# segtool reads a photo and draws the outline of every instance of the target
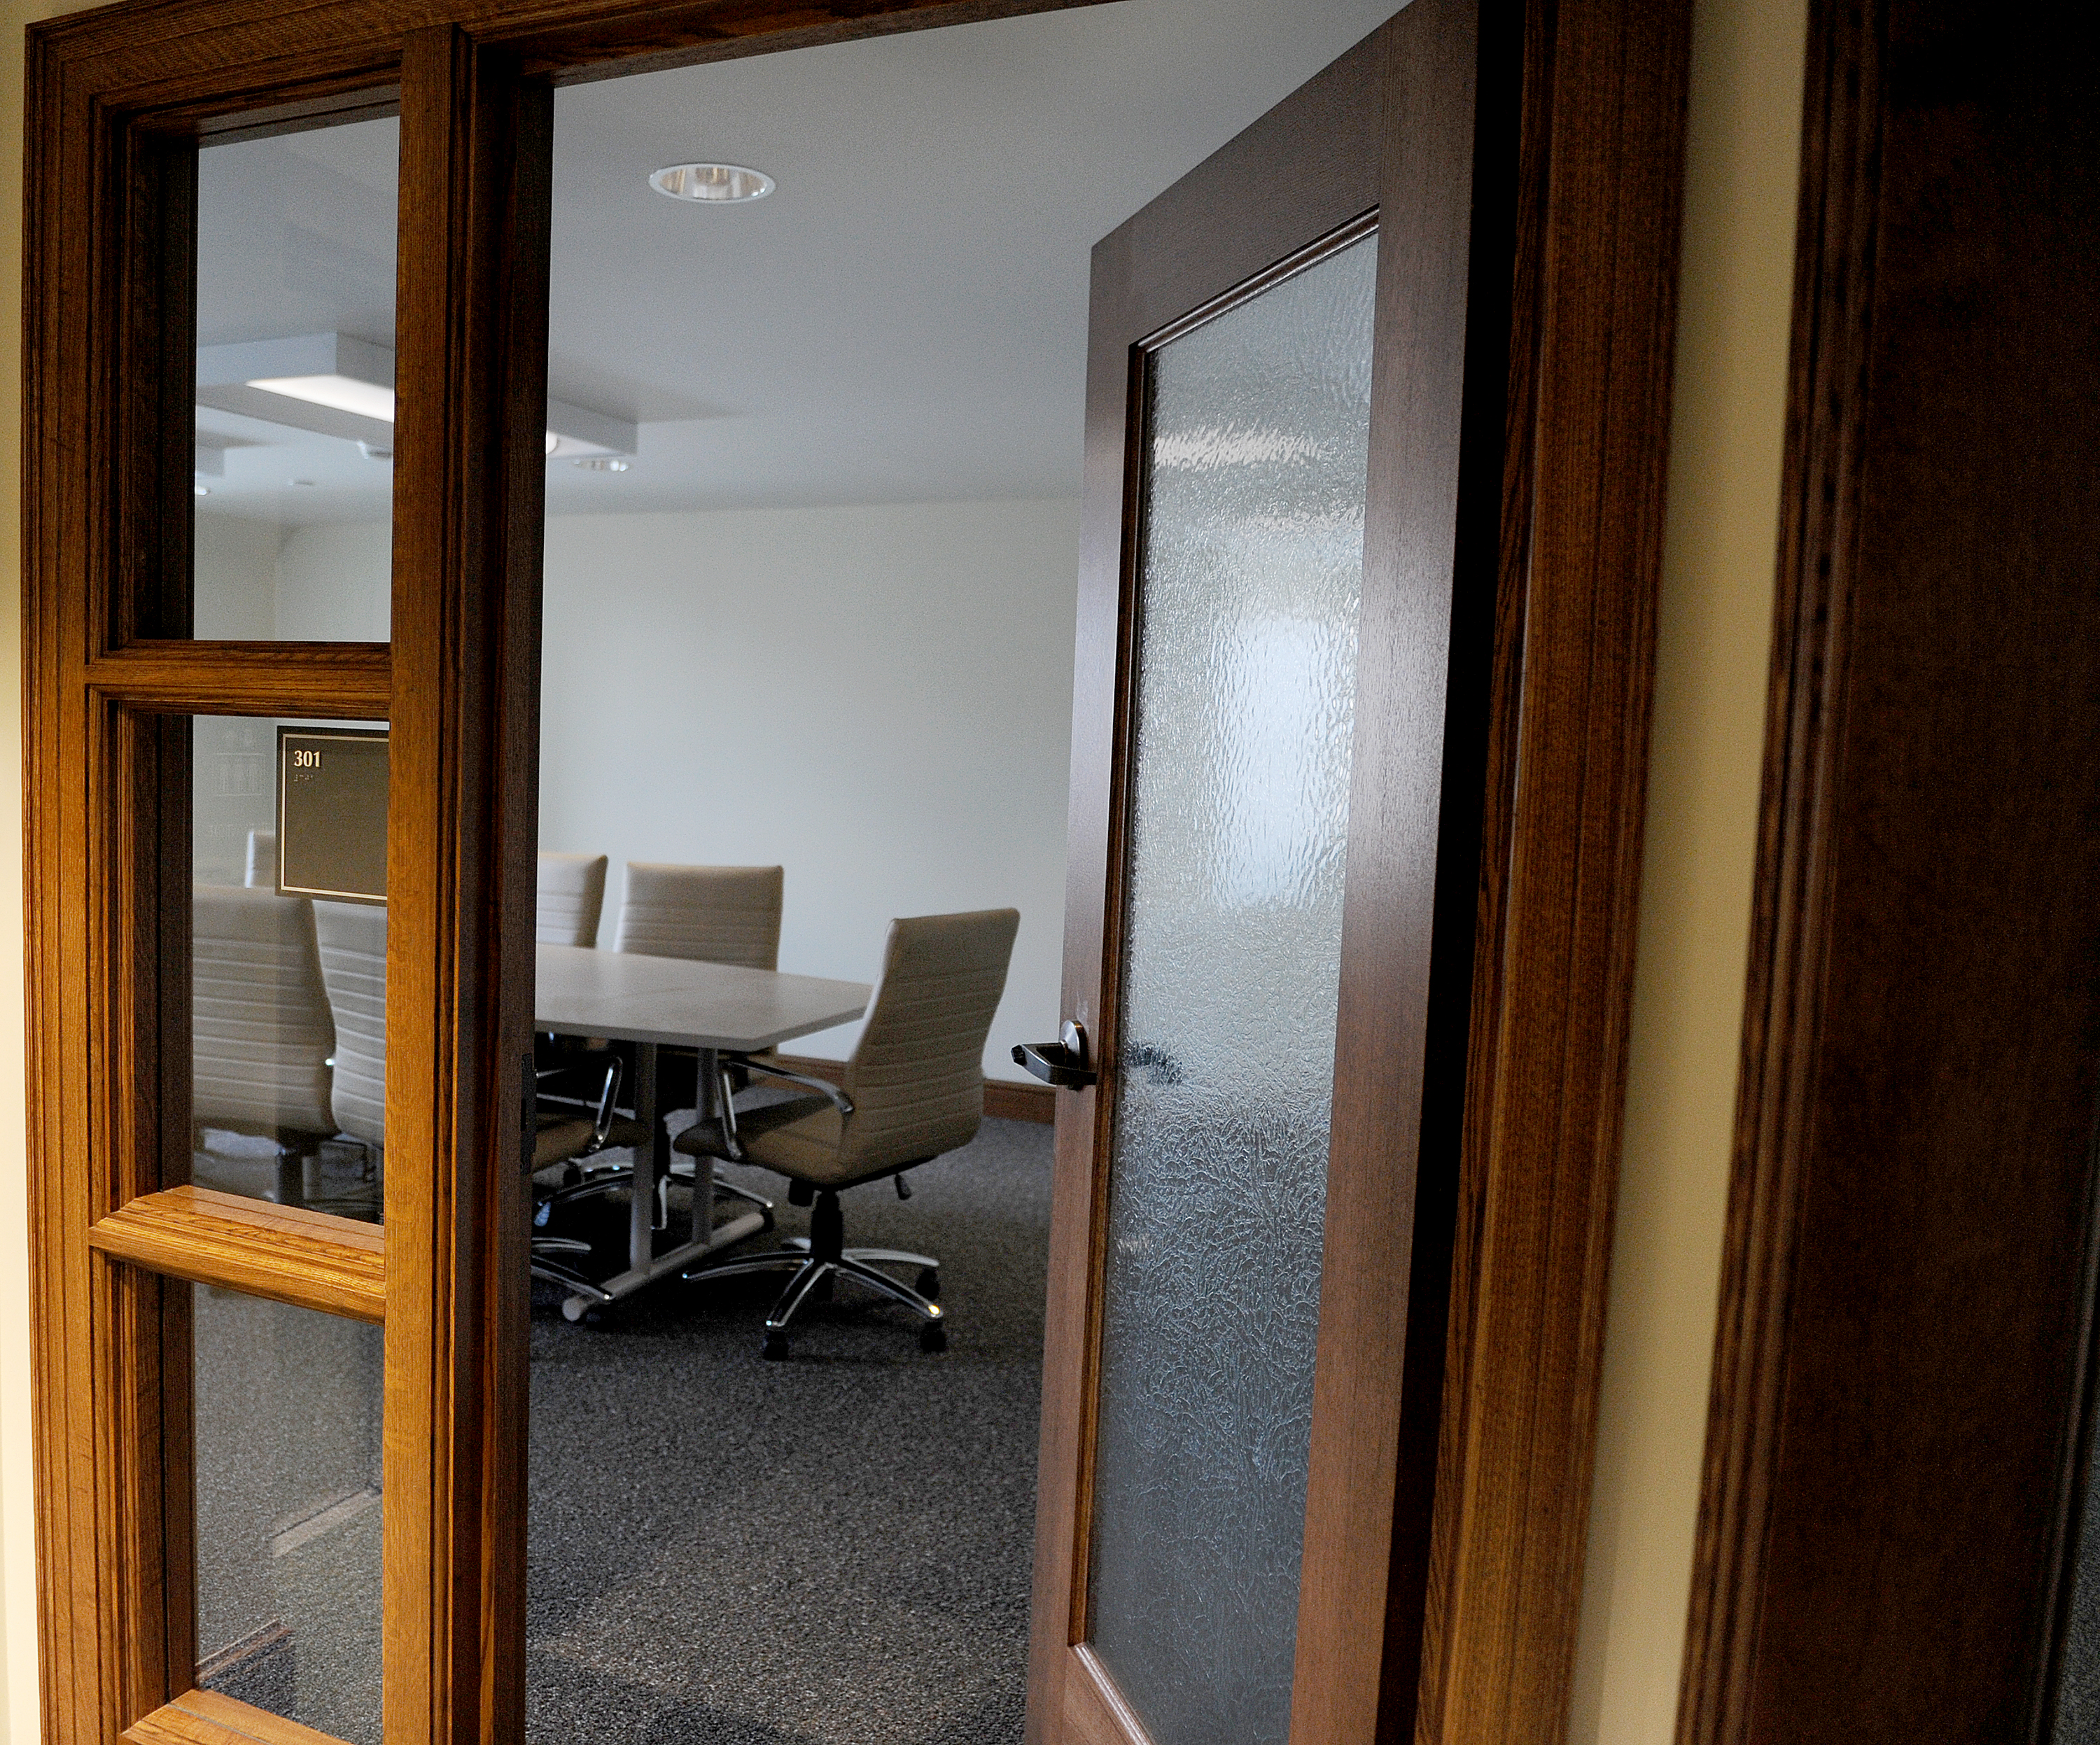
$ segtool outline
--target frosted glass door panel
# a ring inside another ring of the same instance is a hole
[[[1158,1745],[1262,1745],[1287,1735],[1304,1513],[1335,1035],[1366,474],[1376,240],[1368,237],[1167,344],[1151,362],[1121,991],[1089,1587],[1089,1637]]]

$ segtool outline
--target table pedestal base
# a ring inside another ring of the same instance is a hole
[[[616,1302],[691,1265],[705,1255],[761,1232],[766,1227],[766,1214],[756,1210],[739,1215],[715,1227],[708,1240],[690,1240],[598,1284],[586,1293],[580,1290],[565,1299],[562,1306],[564,1317],[572,1322],[579,1320],[589,1309]]]
[[[575,1323],[590,1308],[618,1301],[693,1264],[695,1260],[768,1227],[770,1214],[763,1209],[744,1213],[718,1226],[713,1223],[715,1206],[714,1158],[704,1153],[693,1160],[691,1232],[689,1241],[660,1256],[653,1251],[659,1185],[670,1177],[672,1160],[669,1137],[658,1108],[658,1045],[645,1042],[637,1045],[636,1116],[651,1134],[649,1144],[638,1148],[632,1184],[629,1269],[590,1287],[580,1287],[562,1304],[564,1318]],[[721,1122],[724,1117],[718,1052],[712,1048],[697,1049],[697,1112],[700,1122]]]

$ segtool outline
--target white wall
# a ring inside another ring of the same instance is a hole
[[[390,524],[384,522],[298,527],[285,530],[276,562],[276,634],[284,640],[386,641],[390,635]]]
[[[625,861],[785,866],[783,969],[854,980],[874,980],[889,920],[898,915],[1013,905],[1023,915],[1008,988],[986,1052],[988,1075],[1020,1081],[1012,1044],[1055,1035],[1059,1013],[1065,816],[1078,530],[1075,501],[1018,501],[553,518],[546,531],[540,844],[549,849],[607,853],[612,861],[601,945],[612,944]],[[200,633],[307,640],[384,640],[388,633],[390,528],[365,522],[294,527],[201,513],[197,522]],[[797,1041],[796,1051],[843,1058],[858,1025]]]
[[[601,945],[611,945],[624,861],[785,866],[783,970],[871,980],[892,917],[1012,905],[1022,913],[1012,968],[986,1055],[988,1075],[1018,1079],[1010,1047],[1057,1033],[1079,520],[1074,501],[1011,501],[555,518],[547,527],[541,777],[541,845],[612,858]],[[853,1026],[792,1043],[794,1051],[841,1058],[858,1029]]]
[[[276,637],[277,571],[284,531],[274,523],[200,511],[195,520],[193,626],[198,637],[231,640],[267,640]]]

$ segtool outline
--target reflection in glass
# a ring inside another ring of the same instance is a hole
[[[381,1499],[382,1336],[381,1329],[210,1286],[193,1286],[197,1684],[358,1745],[381,1745]]]
[[[211,639],[386,641],[390,618],[390,521],[398,123],[389,118],[204,148],[199,154],[194,636]]]
[[[2059,1646],[2054,1725],[2049,1736],[2058,1745],[2086,1745],[2100,1737],[2100,1425],[2093,1417],[2100,1412],[2100,1390],[2087,1405],[2086,1438],[2093,1452],[2088,1453],[2084,1493],[2078,1500],[2072,1560],[2063,1577],[2071,1585],[2062,1638]]]
[[[1305,1498],[1337,1003],[1367,452],[1375,239],[1364,240],[1168,344],[1153,361],[1120,1019],[1089,1589],[1092,1643],[1158,1745],[1253,1745],[1286,1737]]]
[[[192,722],[192,1179],[198,1186],[374,1222],[380,1219],[383,1179],[386,910],[383,904],[317,901],[280,891],[278,724],[266,719],[200,716]],[[385,793],[366,781],[349,796],[363,803],[357,817],[321,821],[340,825],[338,847],[369,862],[369,837],[377,833],[383,866]]]

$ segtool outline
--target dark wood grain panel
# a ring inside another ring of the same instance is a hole
[[[1500,478],[1515,164],[1502,139],[1478,126],[1484,91],[1490,115],[1513,117],[1521,67],[1507,35],[1483,41],[1481,8],[1471,0],[1410,7],[1380,34],[1383,67],[1373,146],[1381,225],[1351,799],[1321,1298],[1292,1718],[1294,1742],[1408,1738],[1414,1726],[1445,1346],[1473,934],[1480,866],[1480,804],[1489,654],[1472,602],[1493,599],[1499,501],[1473,481]]]
[[[2089,582],[2100,494],[2087,454],[2100,376],[2089,240],[2100,221],[2100,135],[2067,16],[1996,14],[1957,0],[1813,6],[1774,662],[1741,1088],[1680,1739],[1692,1742],[1999,1741],[2047,1736],[2049,1661],[2086,1359],[2093,1123],[2100,1056],[2100,603]]]
[[[1101,3],[1101,0],[130,0],[31,26],[116,110],[155,114],[196,130],[245,130],[246,123],[214,118],[256,109],[266,129],[306,113],[340,119],[388,112],[405,38],[420,30],[457,29],[485,50],[504,51],[531,79],[558,84],[623,76],[757,54]]]
[[[1522,130],[1524,223],[1517,239],[1508,456],[1485,836],[1488,840],[1454,1277],[1432,1584],[1423,1673],[1423,1739],[1557,1739],[1566,1729],[1585,1544],[1632,983],[1668,428],[1691,9],[1609,2],[1558,8],[1546,36],[1530,24]]]

